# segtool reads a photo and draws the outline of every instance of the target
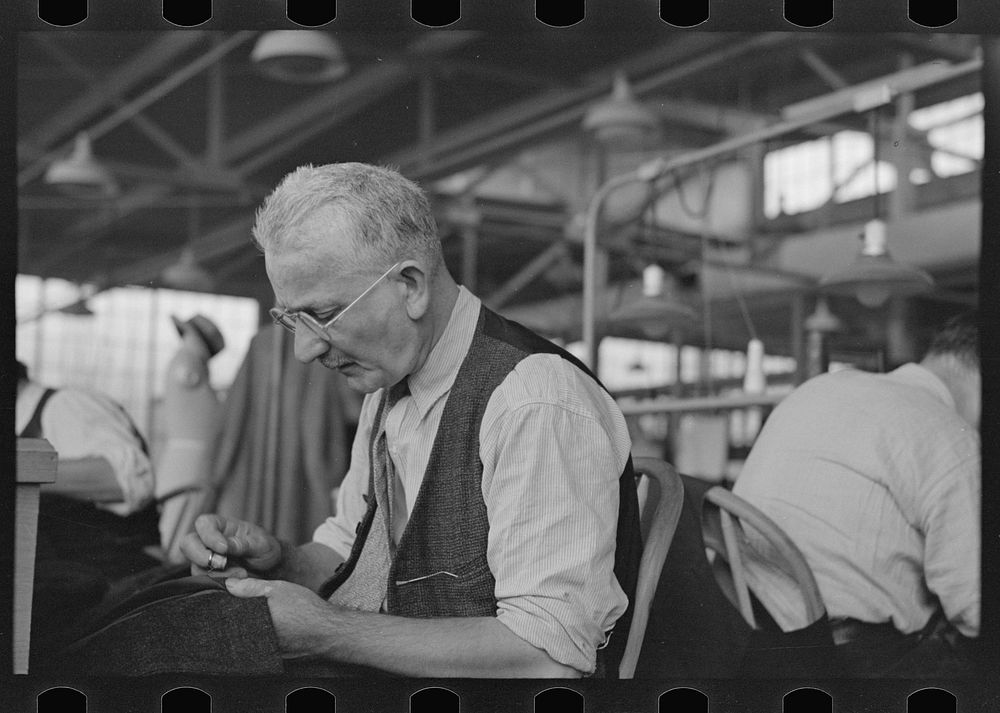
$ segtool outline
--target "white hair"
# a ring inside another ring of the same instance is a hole
[[[304,219],[318,209],[329,205],[339,212],[355,230],[353,237],[361,256],[345,256],[345,263],[359,258],[365,262],[390,264],[401,259],[420,256],[426,260],[428,269],[435,270],[443,260],[437,228],[429,202],[421,188],[394,169],[359,163],[348,162],[318,166],[304,165],[287,174],[258,209],[252,233],[255,244],[264,252],[286,247],[289,237]]]

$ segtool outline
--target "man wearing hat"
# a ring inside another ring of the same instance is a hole
[[[184,561],[179,551],[179,540],[189,529],[195,517],[200,513],[209,474],[209,444],[218,425],[221,409],[218,397],[210,383],[208,361],[225,347],[225,340],[217,326],[206,316],[197,314],[184,322],[176,316],[170,317],[183,341],[168,365],[164,390],[164,444],[156,459],[157,484],[156,491],[157,500],[161,503],[159,524],[162,547],[166,558],[171,561]]]

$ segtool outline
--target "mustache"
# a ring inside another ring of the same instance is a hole
[[[352,362],[350,360],[342,359],[334,359],[327,357],[322,357],[319,362],[325,367],[332,370],[336,370]]]

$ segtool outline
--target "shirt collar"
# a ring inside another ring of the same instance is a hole
[[[409,390],[422,419],[436,402],[449,391],[471,344],[479,317],[481,301],[465,288],[460,285],[458,296],[444,331],[430,352],[423,366],[408,378]]]
[[[909,363],[901,366],[891,372],[891,376],[897,379],[905,381],[926,389],[952,408],[956,407],[954,396],[944,382],[935,374],[918,363]]]

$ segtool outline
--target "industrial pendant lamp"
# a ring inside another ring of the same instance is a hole
[[[46,183],[52,185],[65,194],[81,198],[107,198],[117,194],[118,187],[110,171],[93,157],[89,136],[84,131],[76,135],[73,151],[68,157],[55,160],[49,165],[44,177]]]
[[[317,30],[280,30],[264,32],[258,39],[251,53],[251,58],[265,75],[280,81],[296,83],[309,83],[332,82],[348,73],[349,66],[338,42],[328,33]]]
[[[880,219],[874,219],[866,224],[861,238],[863,243],[861,251],[853,263],[847,267],[824,276],[819,283],[820,288],[827,292],[853,294],[865,307],[874,308],[881,306],[891,297],[906,297],[930,291],[934,285],[933,279],[927,272],[915,267],[899,263],[892,259],[886,247],[886,223]]]
[[[839,332],[843,330],[843,322],[831,311],[825,298],[821,297],[817,299],[814,310],[806,319],[804,323],[804,328],[809,332],[816,332],[825,334]]]
[[[866,224],[861,235],[862,249],[852,264],[823,276],[819,282],[820,289],[826,292],[852,294],[865,306],[871,308],[881,307],[890,297],[906,297],[927,292],[933,288],[934,282],[928,273],[916,267],[899,263],[892,259],[887,248],[887,226],[880,216],[880,194],[878,178],[879,156],[878,115],[876,110],[872,115],[872,125],[874,192],[873,196],[874,218]]]
[[[214,279],[197,261],[190,247],[184,247],[177,262],[165,268],[161,274],[161,280],[165,286],[180,290],[204,292],[211,292],[214,287]]]
[[[646,267],[643,272],[643,293],[640,298],[613,311],[609,316],[610,326],[638,329],[648,338],[656,340],[662,339],[677,329],[686,329],[696,325],[698,318],[696,312],[689,306],[677,300],[674,291],[674,280],[659,266],[654,264]]]
[[[588,109],[583,120],[583,128],[593,133],[597,140],[610,148],[642,148],[658,135],[660,124],[659,119],[655,113],[635,99],[632,90],[624,73],[618,72],[614,78],[613,89],[610,98],[597,103]]]

